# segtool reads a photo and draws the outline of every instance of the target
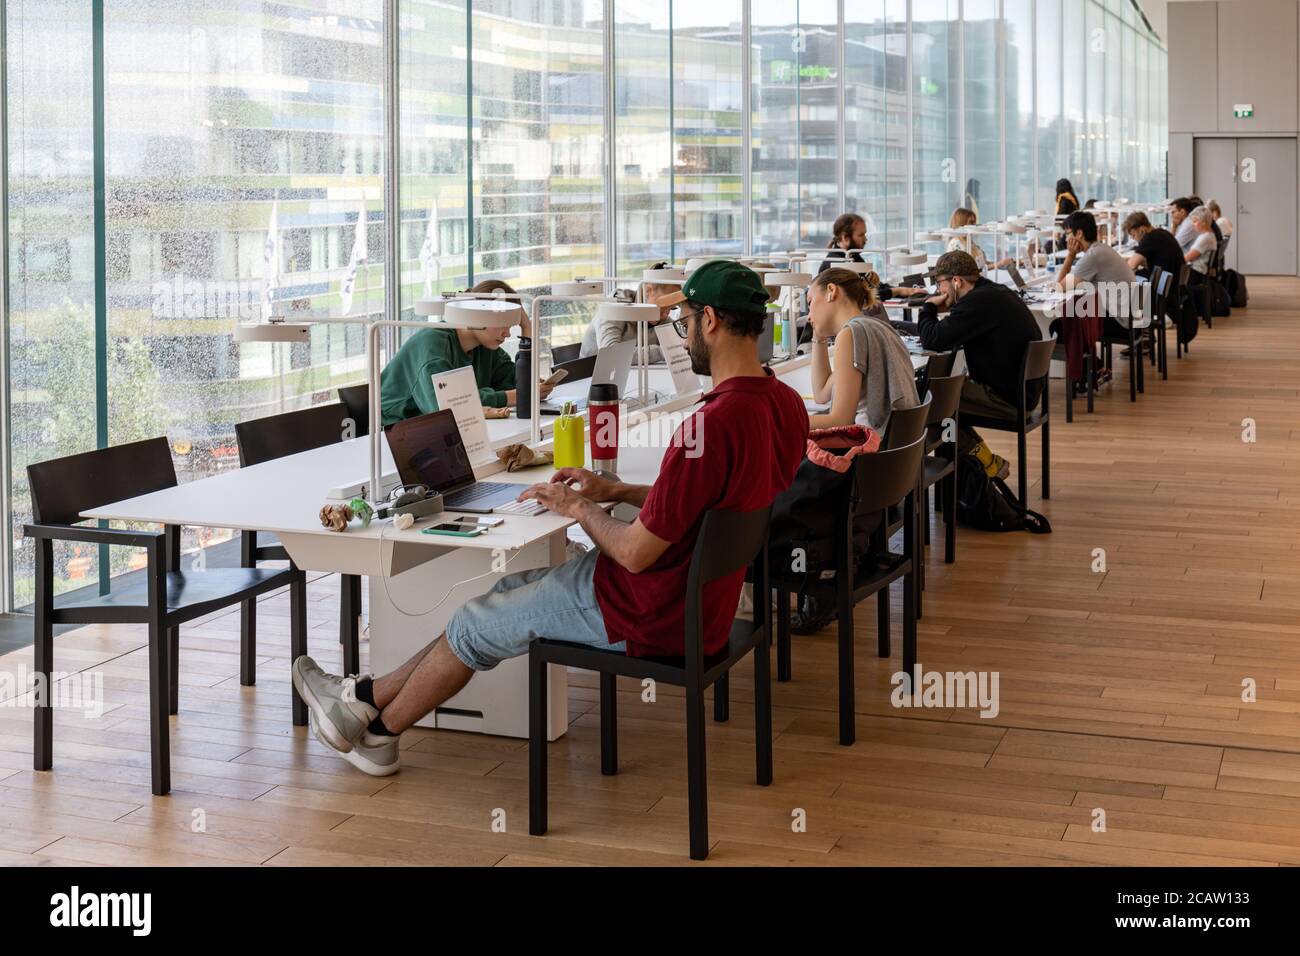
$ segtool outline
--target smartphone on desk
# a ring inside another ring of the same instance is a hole
[[[465,537],[473,537],[478,536],[486,532],[490,526],[481,524],[477,518],[471,517],[465,517],[441,523],[422,529],[421,533]]]

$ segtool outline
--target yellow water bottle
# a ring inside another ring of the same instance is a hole
[[[585,466],[585,447],[584,421],[581,416],[574,414],[573,402],[566,402],[562,413],[558,418],[554,427],[554,464],[556,468]]]

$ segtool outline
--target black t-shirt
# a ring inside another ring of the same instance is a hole
[[[1164,228],[1153,228],[1145,234],[1137,244],[1135,252],[1143,256],[1149,268],[1159,267],[1162,271],[1172,274],[1172,282],[1176,284],[1184,261],[1183,252],[1175,237]]]
[[[840,249],[832,249],[823,260],[818,270],[818,274],[837,266],[846,259],[844,250]],[[856,250],[848,254],[848,261],[859,263],[864,262],[861,256]]]

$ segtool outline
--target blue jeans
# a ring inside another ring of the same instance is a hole
[[[625,642],[610,644],[595,594],[594,575],[598,552],[594,549],[557,567],[526,570],[503,577],[488,592],[465,603],[449,620],[445,633],[450,649],[461,662],[475,671],[491,670],[504,660],[524,655],[533,640],[549,638],[625,652]]]

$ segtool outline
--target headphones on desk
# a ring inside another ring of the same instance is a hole
[[[421,501],[429,495],[429,489],[424,485],[419,484],[411,486],[398,486],[392,490],[386,503],[386,507],[395,509]]]

